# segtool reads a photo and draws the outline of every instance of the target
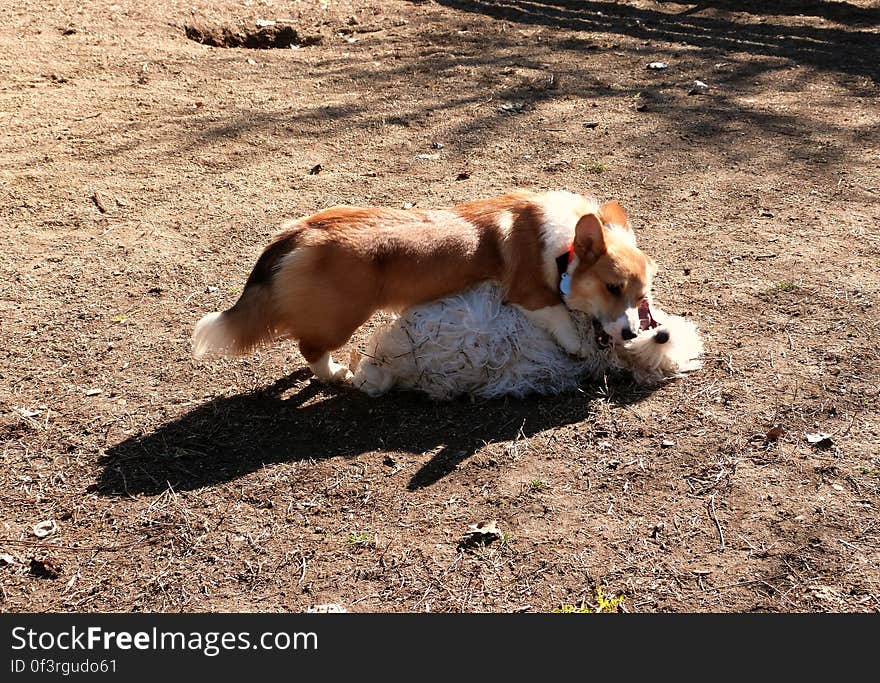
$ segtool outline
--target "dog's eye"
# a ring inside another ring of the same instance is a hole
[[[606,285],[608,292],[615,296],[620,296],[622,292],[622,288],[621,285],[608,283]]]

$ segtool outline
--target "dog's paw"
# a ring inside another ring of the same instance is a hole
[[[386,372],[379,368],[374,366],[370,366],[365,369],[363,368],[358,372],[358,376],[352,382],[356,388],[372,397],[377,397],[385,394],[393,387],[394,381],[394,377],[390,372]]]
[[[354,374],[348,369],[350,368],[340,365],[339,365],[332,368],[331,382],[335,384],[350,384]]]

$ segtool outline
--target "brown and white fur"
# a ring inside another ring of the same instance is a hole
[[[357,328],[379,310],[399,311],[467,289],[482,280],[500,283],[505,301],[518,306],[531,322],[546,330],[571,355],[587,353],[566,306],[591,314],[613,341],[620,342],[633,338],[640,330],[639,303],[649,295],[655,263],[637,248],[624,210],[615,202],[602,204],[570,192],[519,192],[441,210],[401,210],[382,208],[335,207],[286,224],[260,256],[237,303],[225,312],[206,315],[196,326],[192,342],[196,357],[209,352],[241,354],[280,335],[298,340],[301,353],[319,379],[342,382],[352,376],[347,368],[332,361],[330,352],[343,346]],[[571,288],[563,303],[556,260],[573,245],[573,257],[568,266]]]

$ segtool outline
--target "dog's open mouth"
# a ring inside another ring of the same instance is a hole
[[[646,298],[641,301],[638,309],[641,331],[656,328],[659,324],[654,318],[651,311],[649,300]]]
[[[644,331],[657,328],[659,324],[653,316],[648,299],[644,299],[640,304],[638,310],[640,325],[640,330]],[[608,348],[614,343],[610,336],[604,329],[601,322],[595,318],[592,321],[596,341],[598,348]]]
[[[611,338],[605,331],[599,319],[593,318],[592,322],[597,346],[602,349],[607,348],[613,344]]]

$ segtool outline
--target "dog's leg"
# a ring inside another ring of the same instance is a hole
[[[352,375],[348,368],[333,361],[330,353],[326,352],[313,362],[309,362],[309,366],[313,373],[320,379],[326,382],[346,382],[350,380]]]
[[[548,332],[560,346],[570,354],[584,357],[588,354],[586,341],[579,335],[569,312],[563,303],[534,310],[530,310],[522,306],[516,305],[532,323]]]

